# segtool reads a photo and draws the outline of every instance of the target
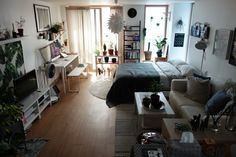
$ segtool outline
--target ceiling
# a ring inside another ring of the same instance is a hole
[[[47,2],[51,2],[63,5],[114,5],[116,4],[115,1],[117,1],[118,6],[119,5],[144,5],[159,4],[176,3],[183,3],[181,2],[187,3],[191,3],[197,0],[42,0],[43,1]]]

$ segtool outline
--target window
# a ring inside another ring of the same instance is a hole
[[[166,5],[161,5],[159,6],[146,6],[145,9],[145,21],[146,35],[144,38],[144,50],[148,50],[148,44],[150,41],[150,51],[151,51],[155,54],[157,51],[158,50],[156,46],[155,45],[155,39],[162,38],[166,37],[167,21],[169,17],[168,16],[168,6]],[[152,55],[153,57],[156,55]]]
[[[103,47],[104,42],[108,48],[112,47],[114,49],[117,44],[118,39],[118,35],[116,34],[111,33],[111,32],[108,28],[108,20],[110,16],[110,15],[115,10],[108,7],[103,7],[99,8],[67,8],[68,28],[69,40],[70,48],[70,52],[78,53],[80,57],[80,62],[83,63],[94,63],[95,50],[99,50],[102,55]]]

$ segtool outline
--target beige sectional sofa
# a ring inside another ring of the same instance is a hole
[[[186,118],[186,119],[190,119],[195,115],[201,114],[202,116],[206,114],[204,110],[205,103],[200,103],[191,99],[187,97],[186,98],[187,84],[187,79],[173,79],[171,85],[171,90],[169,96],[169,101],[171,106],[174,110],[176,113],[177,117]]]

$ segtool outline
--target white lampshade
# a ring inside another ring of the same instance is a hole
[[[50,62],[51,60],[51,55],[50,46],[46,46],[46,47],[40,49],[40,52],[42,56],[46,63]]]

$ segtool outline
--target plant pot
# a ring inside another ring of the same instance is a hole
[[[161,49],[156,52],[158,57],[162,57],[162,50]]]
[[[18,34],[21,38],[22,37],[24,36],[24,32],[23,34],[24,30],[22,28],[20,29],[18,29]]]
[[[151,101],[151,99],[147,97],[144,97],[142,101],[143,106],[147,107],[148,108],[149,108]]]
[[[112,49],[108,49],[109,56],[110,54],[112,56],[113,55],[113,51],[115,50]]]
[[[152,51],[144,51],[145,56],[145,60],[151,60]]]
[[[112,63],[116,63],[116,58],[112,58]]]
[[[103,56],[106,56],[107,55],[107,51],[103,51]]]
[[[101,63],[101,58],[98,58],[98,63]]]
[[[105,63],[108,63],[109,59],[109,57],[104,57]]]
[[[156,109],[160,109],[162,105],[162,103],[160,101],[160,96],[157,94],[152,94],[151,97],[151,105]]]

